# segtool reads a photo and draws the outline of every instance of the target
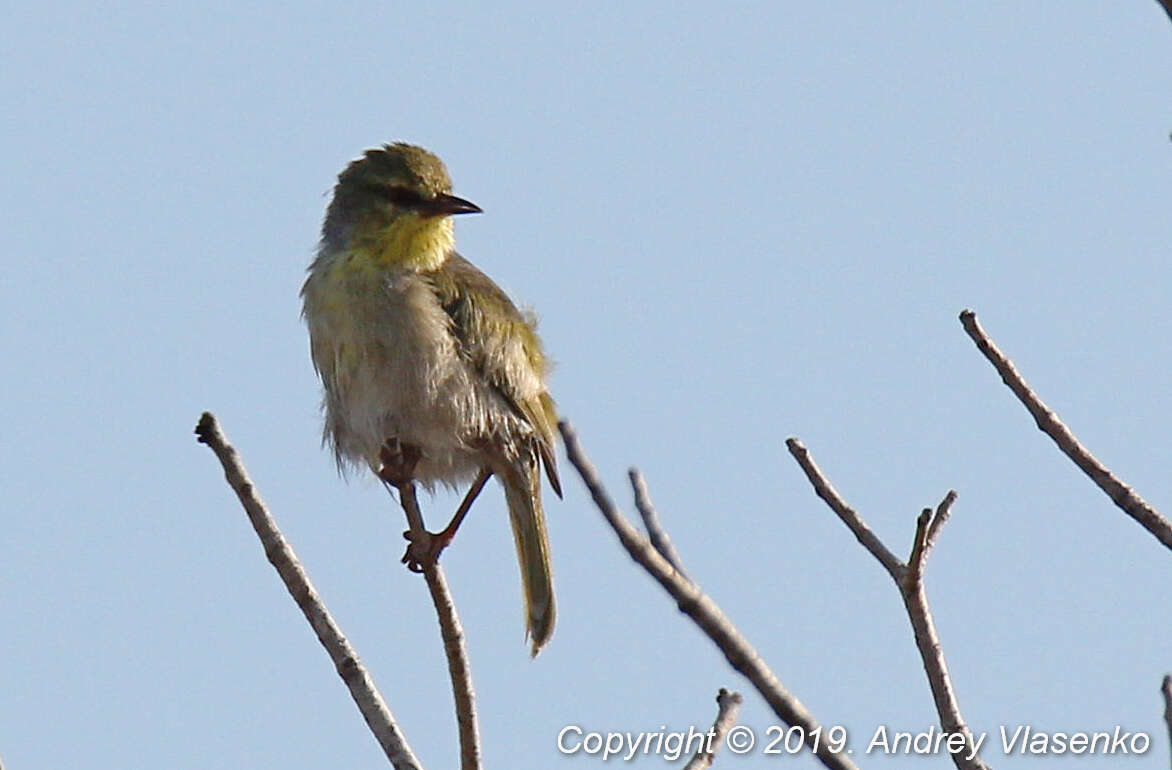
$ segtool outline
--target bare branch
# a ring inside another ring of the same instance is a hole
[[[463,631],[443,572],[436,560],[430,559],[422,563],[422,569],[438,618],[453,691],[458,727],[462,770],[478,770],[481,765],[479,737],[474,692]],[[412,531],[427,536],[413,483],[408,482],[398,487],[400,503],[403,508]]]
[[[1172,744],[1172,675],[1166,675],[1162,681],[1161,690],[1164,701],[1164,718],[1169,734],[1170,744]]]
[[[911,553],[909,557],[906,579],[914,582],[922,580],[924,566],[943,525],[949,518],[952,506],[957,497],[957,493],[951,489],[935,510],[924,508],[917,520],[917,525]]]
[[[1030,388],[1013,364],[997,347],[980,325],[974,312],[966,309],[959,317],[966,332],[980,351],[998,372],[1003,381],[1033,416],[1039,429],[1048,435],[1067,456],[1105,493],[1124,511],[1166,546],[1172,550],[1172,524],[1094,457],[1078,440],[1056,415]]]
[[[950,490],[938,506],[933,517],[928,530],[925,546],[925,558],[934,546],[940,530],[950,516],[952,506],[955,502],[957,498],[957,494],[954,490]]]
[[[656,510],[650,498],[650,494],[644,477],[637,468],[631,468],[628,473],[633,488],[635,504],[641,516],[651,544],[675,569],[681,575],[690,580],[683,569],[681,559],[666,531],[662,527]]]
[[[921,582],[927,550],[926,545],[930,521],[932,517],[932,509],[926,507],[917,518],[912,548],[908,561],[908,567],[905,578],[913,584]]]
[[[252,484],[236,450],[228,443],[213,415],[205,411],[201,417],[195,431],[199,441],[209,447],[219,459],[228,482],[243,506],[264,548],[265,553],[326,650],[376,739],[396,770],[417,770],[421,767],[393,716],[360,659],[328,611],[299,561]]]
[[[410,537],[406,538],[412,542],[424,542],[429,534],[426,528],[413,483],[409,482],[398,486],[392,485],[384,481],[384,486],[390,491],[394,488],[399,494],[398,502],[403,509],[408,522]]]
[[[942,647],[934,623],[922,580],[906,590],[901,584],[901,592],[913,631],[916,643],[928,680],[942,728],[949,733],[959,733],[965,737],[965,751],[950,755],[958,770],[988,770],[988,766],[978,757],[974,755],[975,740],[971,730],[963,720],[950,678]]]
[[[786,442],[787,447],[806,475],[818,496],[825,501],[851,531],[862,545],[875,557],[894,579],[899,580],[904,568],[902,562],[889,550],[850,506],[846,504],[818,467],[803,444],[797,438],[789,438]]]
[[[839,754],[831,752],[824,741],[819,741],[819,724],[797,698],[787,691],[757,652],[723,613],[716,603],[702,592],[698,585],[688,580],[639,533],[614,504],[602,483],[594,466],[586,456],[572,427],[564,420],[559,426],[569,458],[586,485],[596,505],[618,536],[625,549],[676,601],[680,611],[688,615],[720,649],[733,668],[748,678],[779,718],[787,724],[803,727],[808,743],[821,763],[828,768],[856,768],[854,764],[845,753]]]
[[[706,770],[711,766],[728,730],[736,723],[743,699],[739,693],[720,688],[717,696],[718,712],[704,745],[685,766],[682,770]]]
[[[955,765],[962,770],[988,770],[987,766],[976,756],[974,735],[962,718],[947,668],[942,646],[936,631],[922,580],[924,563],[941,528],[949,516],[956,494],[953,490],[948,493],[935,511],[925,508],[919,516],[908,564],[904,564],[887,549],[861,518],[839,495],[818,467],[807,449],[794,437],[785,442],[791,453],[805,472],[816,492],[851,530],[872,555],[887,569],[901,594],[943,729],[947,732],[961,734],[965,740],[965,750],[950,755]]]

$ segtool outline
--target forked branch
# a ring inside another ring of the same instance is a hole
[[[896,557],[869,528],[858,513],[845,502],[814,461],[806,447],[798,439],[790,438],[786,443],[791,454],[802,469],[816,492],[890,575],[899,591],[907,612],[941,725],[946,732],[964,736],[964,749],[949,754],[959,770],[987,770],[987,765],[977,756],[975,739],[971,730],[963,720],[948,671],[941,643],[936,630],[923,583],[924,566],[956,499],[956,493],[950,490],[935,510],[926,507],[918,517],[910,556],[906,564]]]
[[[654,578],[676,601],[680,611],[688,615],[719,648],[733,668],[748,678],[779,718],[788,725],[802,728],[808,745],[824,767],[844,769],[857,767],[845,753],[837,753],[830,750],[824,737],[825,733],[803,704],[783,686],[755,649],[724,614],[718,605],[693,582],[646,537],[635,528],[613,502],[578,440],[576,432],[567,422],[560,422],[559,427],[566,446],[567,455],[586,485],[596,506],[616,533],[628,554]],[[640,486],[635,484],[637,495]]]

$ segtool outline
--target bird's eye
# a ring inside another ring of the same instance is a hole
[[[416,207],[424,202],[423,197],[418,193],[405,187],[399,186],[390,186],[383,189],[385,196],[389,202],[398,207]]]

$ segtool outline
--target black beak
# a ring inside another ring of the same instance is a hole
[[[482,213],[482,209],[472,202],[452,195],[441,194],[430,200],[424,201],[420,207],[421,213],[427,216],[446,216],[462,214]]]

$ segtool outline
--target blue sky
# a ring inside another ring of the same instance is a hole
[[[380,767],[383,760],[335,673],[264,558],[213,458],[190,434],[201,410],[213,410],[427,767],[454,767],[458,753],[438,630],[421,580],[400,567],[402,515],[377,484],[340,481],[319,442],[318,393],[296,298],[335,174],[364,148],[400,138],[425,145],[446,159],[458,192],[486,210],[457,222],[459,249],[541,317],[560,407],[629,512],[626,467],[640,466],[687,566],[821,722],[847,726],[861,767],[902,767],[909,760],[860,754],[875,729],[923,730],[937,720],[905,617],[889,578],[813,494],[782,442],[795,435],[893,551],[906,555],[918,511],[954,488],[960,496],[927,569],[928,589],[964,716],[976,732],[1023,724],[1049,731],[1128,729],[1152,734],[1153,751],[1127,765],[1168,766],[1158,682],[1172,666],[1166,608],[1172,556],[1116,508],[1042,436],[963,333],[956,315],[969,306],[1031,383],[1099,457],[1166,514],[1172,509],[1169,287],[1172,27],[1157,3],[904,3],[560,5],[530,4],[25,4],[11,10],[0,76],[9,136],[0,167],[8,267],[0,287],[0,338],[7,367],[0,459],[5,531],[0,540],[0,754],[8,768]],[[618,546],[563,457],[564,501],[549,504],[560,616],[555,638],[536,662],[526,656],[516,569],[500,491],[491,486],[443,559],[468,637],[489,767],[594,766],[599,760],[556,753],[561,728],[638,731],[708,724],[719,686],[747,691],[741,722],[763,732],[773,716]],[[1028,767],[1039,761],[986,751],[993,767]],[[772,767],[758,752],[717,766]],[[437,523],[456,498],[423,499]],[[1122,767],[1120,757],[1078,758],[1078,766]]]

